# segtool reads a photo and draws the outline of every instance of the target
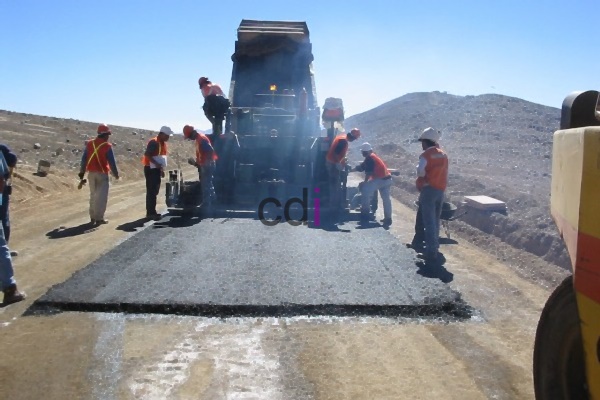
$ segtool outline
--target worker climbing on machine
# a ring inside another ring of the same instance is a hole
[[[216,197],[213,181],[216,166],[217,154],[212,145],[208,137],[204,134],[197,131],[193,126],[185,125],[182,131],[186,140],[195,140],[196,159],[190,159],[190,164],[195,165],[199,170],[202,193],[202,206],[206,208],[214,204]]]
[[[230,108],[230,101],[225,97],[221,88],[218,84],[212,83],[207,77],[201,77],[199,80],[199,86],[205,101],[204,102],[203,109],[206,117],[211,122],[214,139],[218,139],[223,132],[223,122]]]
[[[373,195],[377,192],[381,195],[384,211],[384,219],[380,221],[383,223],[384,227],[392,225],[392,212],[391,195],[392,175],[383,160],[374,153],[371,145],[366,142],[362,144],[360,149],[365,160],[353,170],[365,173],[365,179],[360,186],[361,196],[361,221],[366,222],[372,218],[370,211],[371,200]]]
[[[158,135],[148,141],[145,153],[142,157],[142,163],[144,166],[144,175],[146,183],[146,218],[157,220],[161,219],[161,214],[156,211],[157,197],[159,193],[161,185],[161,180],[165,175],[164,171],[167,166],[167,156],[168,152],[167,143],[173,132],[169,126],[162,126],[159,131]]]
[[[354,128],[348,133],[343,133],[334,137],[326,155],[326,166],[328,174],[329,184],[329,205],[332,213],[335,213],[343,207],[342,202],[342,174],[346,169],[346,156],[348,151],[349,143],[359,138],[361,135],[359,128]]]
[[[448,157],[439,145],[440,132],[428,126],[422,133],[418,139],[421,143],[423,151],[419,158],[419,163],[417,167],[417,173],[416,186],[420,193],[419,197],[415,228],[415,234],[410,247],[420,250],[424,240],[425,248],[423,253],[419,253],[417,257],[433,262],[438,261],[440,220],[445,192],[448,180]]]
[[[109,178],[108,174],[111,173],[118,181],[119,175],[111,143],[107,141],[112,133],[110,128],[105,124],[100,124],[97,129],[97,138],[87,141],[82,155],[79,176],[80,181],[84,181],[84,177],[86,170],[88,173],[88,177],[90,192],[89,212],[91,224],[96,225],[109,223],[104,217],[107,205],[109,189]]]

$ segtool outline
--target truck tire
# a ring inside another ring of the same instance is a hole
[[[585,363],[580,324],[572,275],[564,280],[555,290],[545,304],[537,328],[535,340],[533,362],[533,372],[535,396],[537,400],[572,399],[588,399],[585,371]]]

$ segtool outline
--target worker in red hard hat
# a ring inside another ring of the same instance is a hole
[[[197,131],[193,126],[185,125],[182,131],[186,140],[194,140],[195,146],[196,158],[188,160],[190,164],[194,165],[198,168],[202,191],[202,207],[209,207],[215,203],[216,199],[216,195],[213,182],[218,156],[207,135]]]
[[[391,195],[392,175],[383,160],[375,154],[370,144],[365,142],[361,145],[360,149],[365,160],[354,169],[357,171],[365,172],[365,180],[360,184],[361,198],[361,221],[367,221],[371,219],[370,211],[372,196],[378,192],[381,196],[384,210],[384,219],[380,221],[383,223],[384,227],[392,224],[392,212]]]
[[[204,102],[203,109],[206,117],[211,122],[214,138],[218,138],[223,132],[222,124],[230,108],[230,101],[225,97],[220,85],[213,83],[206,77],[201,77],[198,82],[201,91],[205,101]]]
[[[88,172],[88,177],[90,192],[90,201],[89,212],[91,223],[94,225],[109,223],[104,217],[107,205],[109,189],[109,173],[113,175],[118,181],[119,174],[111,143],[108,140],[112,133],[110,128],[105,124],[99,124],[97,131],[97,138],[87,141],[83,153],[80,166],[79,179],[83,181],[85,173]]]
[[[342,175],[346,170],[346,157],[350,143],[362,136],[358,128],[353,128],[350,132],[340,134],[334,137],[331,143],[328,151],[326,155],[326,165],[329,181],[329,205],[333,214],[345,206],[342,203]]]
[[[160,191],[161,183],[161,179],[164,178],[167,165],[168,148],[167,143],[170,137],[173,136],[173,132],[169,126],[162,126],[159,131],[156,137],[150,139],[147,144],[145,153],[142,157],[142,163],[144,166],[144,175],[146,183],[146,218],[157,220],[161,220],[161,214],[156,211],[157,197]]]

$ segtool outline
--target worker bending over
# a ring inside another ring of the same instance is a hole
[[[363,143],[360,149],[363,156],[365,158],[363,162],[355,168],[356,171],[365,172],[365,181],[360,185],[361,195],[361,221],[366,221],[371,220],[370,207],[372,196],[378,192],[381,196],[384,210],[384,219],[380,221],[386,226],[392,225],[392,215],[391,194],[392,176],[385,163],[373,151],[372,146],[368,143]]]
[[[230,107],[230,101],[225,97],[221,88],[218,84],[213,83],[205,77],[201,77],[199,80],[199,86],[204,98],[204,103],[203,108],[205,115],[212,125],[212,129],[215,140],[222,134],[223,130],[222,124]]]

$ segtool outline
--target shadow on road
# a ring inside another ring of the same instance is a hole
[[[454,245],[459,243],[456,240],[448,238],[441,238],[440,236],[439,240],[439,244],[447,244]]]
[[[128,232],[133,232],[137,231],[137,229],[142,227],[144,226],[146,222],[150,221],[150,219],[144,217],[134,221],[122,224],[116,227],[117,230],[120,230]]]
[[[88,233],[93,231],[97,229],[97,226],[89,222],[80,225],[68,228],[60,227],[46,233],[46,236],[52,239],[57,239],[76,236]]]
[[[435,262],[420,260],[414,264],[419,268],[416,273],[424,277],[429,278],[438,279],[444,283],[449,283],[453,281],[453,274],[444,267],[445,257],[440,253],[438,253],[438,257],[442,257]]]

